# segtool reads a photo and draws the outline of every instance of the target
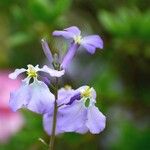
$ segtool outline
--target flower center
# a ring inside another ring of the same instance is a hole
[[[80,35],[76,36],[75,35],[74,40],[76,44],[81,44],[82,38],[82,36]]]
[[[82,97],[87,97],[85,98],[89,97],[92,97],[92,91],[90,87],[88,86],[81,94]]]
[[[32,65],[28,65],[27,73],[28,77],[33,77],[33,78],[37,77],[37,72],[33,66]]]

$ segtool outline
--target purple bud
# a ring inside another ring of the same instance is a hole
[[[45,55],[48,59],[50,63],[50,65],[53,61],[53,57],[50,49],[47,42],[45,41],[47,40],[42,39],[41,42],[43,50]]]

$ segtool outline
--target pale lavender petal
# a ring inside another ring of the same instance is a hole
[[[57,30],[53,32],[53,35],[56,36],[62,36],[67,39],[73,38],[78,35],[80,35],[80,31],[77,27],[73,26],[65,29],[63,30],[65,31],[59,31]]]
[[[51,64],[53,61],[53,57],[50,49],[46,40],[42,39],[41,42],[43,50],[45,55],[48,59]]]
[[[83,127],[80,128],[75,131],[77,133],[84,134],[88,132],[88,129],[85,125],[84,123]]]
[[[53,116],[53,114],[49,113],[45,114],[43,116],[43,123],[44,129],[48,135],[51,135],[52,131]],[[56,128],[55,133],[56,135],[65,132],[61,130],[60,127],[59,128],[61,122],[59,120],[60,116],[59,115],[59,111],[57,114]]]
[[[82,44],[82,45],[89,53],[94,54],[96,50],[96,47],[92,45],[88,44]]]
[[[79,47],[79,45],[74,43],[72,43],[67,52],[67,53],[64,58],[62,62],[61,67],[64,69],[68,68],[67,67],[70,63],[74,56],[76,52]]]
[[[35,81],[31,84],[30,85],[30,90],[32,91],[30,91],[32,95],[31,96],[30,101],[27,106],[28,109],[34,112],[42,114],[49,112],[52,108],[53,109],[55,97],[54,96],[49,90],[49,89],[45,83],[37,80],[35,78]]]
[[[72,132],[77,130],[82,127],[84,126],[82,125],[84,125],[87,118],[87,111],[85,107],[84,106],[82,101],[75,101],[72,105],[68,105],[63,107],[59,110],[62,115],[61,119],[60,117],[61,126],[61,130],[64,130],[66,132]]]
[[[73,38],[74,36],[74,34],[70,32],[64,31],[57,31],[57,30],[53,32],[53,36],[62,36],[67,39]]]
[[[89,36],[85,36],[82,41],[82,44],[89,44],[94,46],[94,47],[102,49],[103,47],[103,42],[101,38],[99,37],[101,36],[95,35],[91,35]]]
[[[45,65],[40,71],[42,71],[48,73],[50,76],[55,77],[62,77],[60,76],[64,75],[65,71],[63,70],[60,71],[56,70],[50,68]]]
[[[94,106],[90,106],[88,109],[87,118],[88,118],[86,122],[86,125],[89,129],[91,133],[96,134],[97,134],[104,130],[106,122],[106,117],[101,113],[97,107],[93,105]]]
[[[58,97],[57,104],[60,105],[69,103],[70,100],[74,93],[74,90],[72,89],[60,88],[62,89],[59,89],[58,93]]]
[[[10,96],[9,104],[12,110],[15,111],[23,107],[27,107],[25,106],[27,105],[29,101],[31,96],[30,89],[28,84],[24,84],[24,81],[22,85],[18,90],[17,90],[11,93]]]
[[[88,52],[92,54],[95,53],[96,48],[98,48],[102,49],[103,47],[103,42],[101,38],[99,37],[101,36],[95,35],[89,35],[91,36],[87,36],[82,39],[82,43],[81,44]]]
[[[81,34],[81,32],[78,27],[74,26],[70,27],[63,30],[73,33],[76,37],[77,36]]]
[[[20,69],[16,69],[13,73],[9,74],[9,78],[14,79],[16,79],[18,75],[26,71],[26,69],[22,68]]]

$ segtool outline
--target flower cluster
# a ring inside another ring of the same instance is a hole
[[[82,37],[81,32],[77,27],[73,26],[60,31],[54,31],[53,34],[55,36],[61,36],[67,39],[71,40],[70,44],[66,53],[61,61],[53,56],[51,52],[47,42],[43,39],[41,41],[43,50],[45,54],[49,61],[50,66],[44,66],[40,68],[39,65],[34,66],[30,64],[27,65],[27,69],[23,68],[19,69],[16,69],[13,73],[9,74],[9,78],[16,79],[18,75],[25,73],[27,77],[23,79],[20,88],[12,92],[10,96],[10,107],[15,111],[21,108],[25,108],[29,110],[43,115],[43,123],[45,131],[50,135],[54,133],[58,134],[66,132],[75,132],[83,134],[89,131],[93,134],[97,134],[101,132],[105,128],[105,124],[106,118],[99,110],[95,105],[96,103],[96,92],[93,88],[86,85],[81,87],[77,89],[73,89],[69,86],[64,86],[66,87],[58,89],[58,85],[52,84],[51,79],[54,77],[58,82],[58,78],[64,75],[67,68],[79,48],[82,47],[87,50],[90,54],[94,54],[97,48],[103,49],[103,42],[99,35],[93,35]],[[48,82],[41,77],[43,72],[51,81]],[[53,68],[48,67],[52,66]]]

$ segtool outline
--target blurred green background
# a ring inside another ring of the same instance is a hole
[[[0,0],[0,66],[1,70],[6,69],[11,69],[23,67],[30,63],[35,64],[43,64],[46,60],[41,47],[40,39],[44,37],[48,39],[51,48],[56,49],[57,41],[51,36],[51,32],[55,29],[62,29],[74,25],[78,26],[83,32],[91,34],[95,33],[100,35],[104,41],[104,51],[97,50],[95,54],[92,56],[84,52],[77,55],[78,58],[71,64],[78,67],[72,67],[71,72],[76,72],[76,74],[70,73],[65,78],[66,84],[70,83],[75,88],[86,83],[94,87],[97,92],[97,105],[107,118],[107,125],[105,130],[98,135],[93,135],[89,134],[81,135],[69,133],[59,136],[56,141],[56,150],[150,150],[150,132],[149,123],[150,101],[149,82],[150,72],[149,68],[150,56],[150,0],[109,0],[105,1],[101,0],[17,0]],[[44,150],[45,148],[38,140],[39,136],[46,141],[50,140],[43,130],[41,116],[35,114],[27,111],[22,111],[26,122],[22,130],[12,137],[7,144],[0,144],[0,150]]]

